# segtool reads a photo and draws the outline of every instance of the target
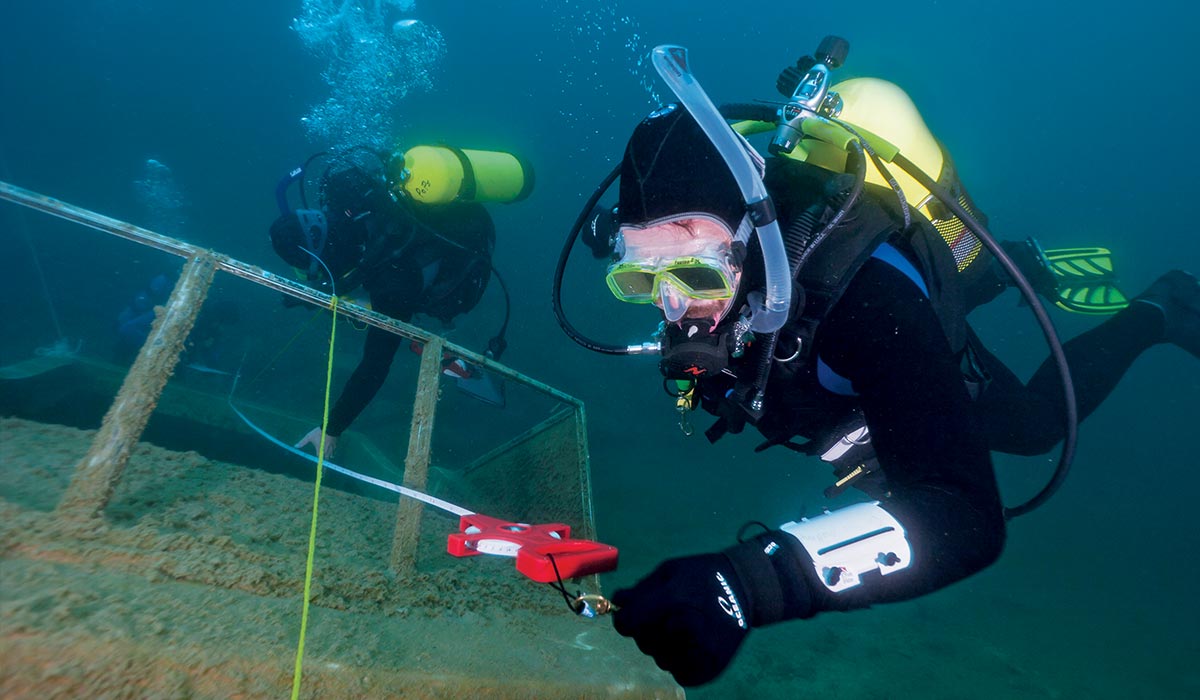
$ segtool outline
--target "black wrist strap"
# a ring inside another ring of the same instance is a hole
[[[810,562],[808,554],[796,540],[785,532],[776,530],[768,532],[724,551],[731,561],[747,599],[741,602],[749,611],[748,618],[752,628],[791,619],[812,617],[815,613],[813,597],[809,588],[809,579],[804,573],[804,565]]]
[[[783,619],[784,599],[778,576],[768,556],[764,553],[758,537],[723,551],[731,561],[737,577],[743,588],[746,600],[741,602],[748,612],[747,618],[753,628]]]

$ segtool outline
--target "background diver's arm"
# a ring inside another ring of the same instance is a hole
[[[346,383],[338,399],[330,413],[328,429],[328,434],[336,437],[341,435],[374,398],[388,376],[393,359],[402,339],[396,335],[372,326],[368,328],[362,358]]]
[[[338,437],[361,413],[374,398],[388,376],[393,359],[402,341],[400,337],[372,326],[367,329],[362,358],[346,383],[330,414],[328,433]],[[372,308],[378,312],[405,322],[410,320],[413,313],[412,306],[420,293],[420,273],[406,260],[398,260],[385,266],[368,283]]]

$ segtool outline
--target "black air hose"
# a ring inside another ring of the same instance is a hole
[[[736,121],[752,121],[773,123],[776,121],[778,108],[770,104],[752,103],[733,103],[720,106],[719,110],[724,119]]]
[[[1041,491],[1024,503],[1003,511],[1007,520],[1030,512],[1043,504],[1057,491],[1068,475],[1075,453],[1078,434],[1078,413],[1074,386],[1065,354],[1050,317],[1038,298],[1037,293],[1012,260],[991,235],[952,195],[903,155],[897,154],[892,160],[939,199],[982,243],[1004,268],[1020,291],[1038,321],[1061,379],[1064,404],[1064,439],[1059,462],[1051,479]]]

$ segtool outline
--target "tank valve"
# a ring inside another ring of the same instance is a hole
[[[814,55],[815,61],[800,80],[789,100],[777,111],[777,127],[775,135],[769,146],[769,152],[775,155],[791,153],[802,138],[801,125],[802,121],[815,115],[831,116],[841,112],[841,99],[836,94],[830,95],[828,91],[831,70],[842,66],[849,52],[849,43],[844,39],[834,36],[825,36]]]

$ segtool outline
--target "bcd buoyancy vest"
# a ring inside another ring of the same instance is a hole
[[[963,358],[964,380],[977,382],[966,321],[968,290],[979,250],[965,264],[943,231],[952,227],[915,215],[905,230],[899,203],[892,190],[868,184],[849,214],[809,254],[807,262],[797,273],[796,286],[804,292],[801,309],[782,329],[775,351],[762,415],[754,419],[738,405],[738,382],[757,365],[762,346],[733,362],[731,372],[700,379],[697,389],[701,405],[719,419],[705,434],[713,442],[726,432],[740,432],[748,421],[767,439],[758,450],[780,444],[803,453],[825,456],[837,451],[837,446],[865,424],[855,397],[833,385],[811,345],[818,328],[865,262],[885,247],[890,261],[921,286],[929,298],[953,352]],[[823,209],[817,223],[822,226],[838,206],[837,199],[824,199],[829,181],[843,176],[801,161],[777,158],[769,160],[765,179],[785,229],[806,209]],[[859,449],[830,458],[839,480],[856,469],[869,473],[873,452]],[[968,199],[955,179],[948,183],[957,196]],[[943,168],[943,176],[953,177],[953,168]],[[808,439],[806,443],[794,443],[795,436]]]

